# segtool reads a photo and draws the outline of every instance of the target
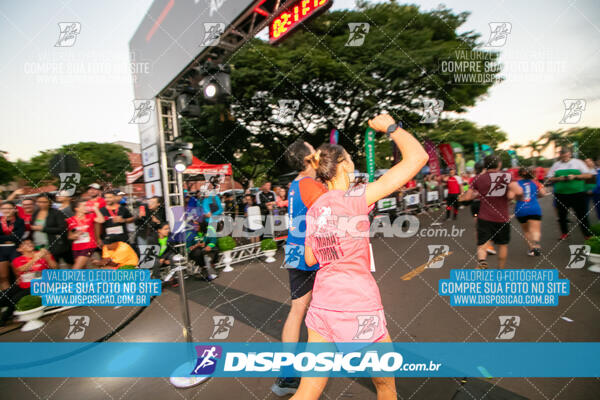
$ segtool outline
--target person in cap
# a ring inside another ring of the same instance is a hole
[[[82,197],[87,198],[86,206],[89,212],[93,212],[95,206],[100,209],[106,206],[105,200],[101,196],[102,191],[102,187],[97,183],[93,183],[89,185],[87,190]]]
[[[125,206],[127,205],[127,200],[125,192],[121,191],[117,191],[116,194],[118,204]]]

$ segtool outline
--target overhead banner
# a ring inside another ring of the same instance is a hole
[[[430,173],[436,176],[440,176],[440,165],[438,156],[435,145],[432,141],[427,139],[424,143],[424,147],[429,157],[429,161],[428,164],[430,168]]]
[[[367,128],[365,135],[365,143],[366,163],[367,171],[369,178],[369,182],[373,182],[375,173],[375,132],[372,128]]]
[[[457,170],[456,169],[456,163],[455,163],[453,151],[451,145],[446,143],[443,143],[438,145],[439,150],[442,157],[444,161],[449,168]]]

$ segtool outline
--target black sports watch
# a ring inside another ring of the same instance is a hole
[[[388,136],[389,136],[399,128],[402,128],[402,124],[399,120],[397,123],[389,125],[386,132]]]

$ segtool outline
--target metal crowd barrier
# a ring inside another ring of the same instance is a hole
[[[443,206],[447,197],[447,189],[440,186],[433,190],[425,188],[408,189],[404,193],[396,192],[389,197],[378,201],[374,210],[374,217],[377,218],[377,215],[386,214],[411,214],[418,213],[424,210],[435,208],[439,208]]]

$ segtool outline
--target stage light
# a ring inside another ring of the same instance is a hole
[[[214,97],[217,93],[217,88],[216,84],[211,82],[204,87],[204,94],[205,98],[210,99],[214,98]]]
[[[191,150],[193,147],[192,143],[175,142],[168,145],[167,152],[167,157],[169,165],[174,168],[176,172],[183,173],[188,166],[192,164],[193,156]]]
[[[231,95],[231,82],[229,73],[223,71],[229,71],[223,67],[220,72],[212,73],[200,80],[199,85],[202,91],[203,95],[205,101],[213,103],[226,100],[227,97]]]

